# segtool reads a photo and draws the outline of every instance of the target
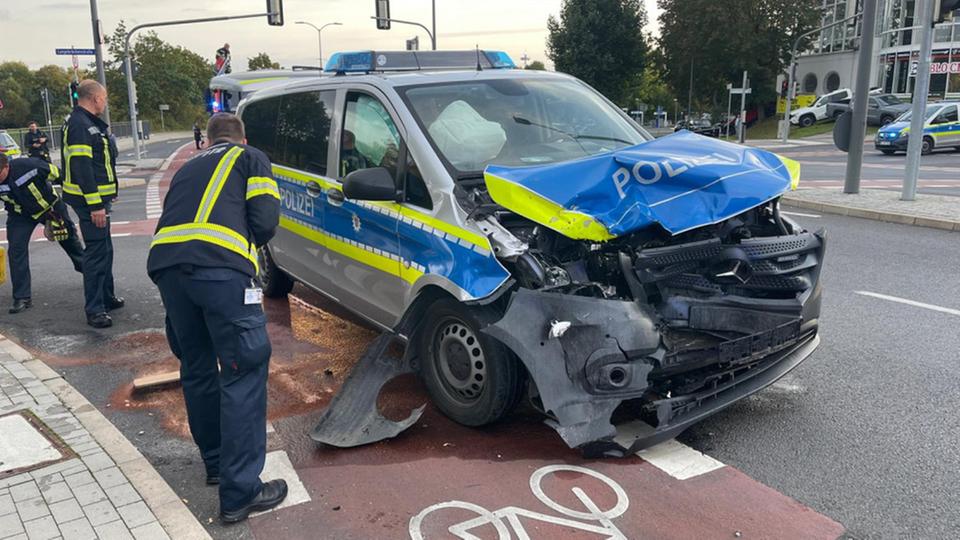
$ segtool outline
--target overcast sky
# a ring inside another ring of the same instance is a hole
[[[273,27],[258,19],[189,25],[156,29],[163,39],[212,58],[216,49],[226,42],[230,42],[235,71],[246,70],[246,59],[264,51],[285,67],[293,65],[317,65],[317,32],[311,28],[293,23],[302,20],[318,25],[335,21],[344,25],[327,27],[323,32],[324,57],[338,50],[377,49],[402,49],[406,39],[420,34],[421,49],[429,48],[429,38],[417,27],[395,24],[391,31],[377,31],[373,22],[374,0],[284,0],[285,27]],[[438,46],[443,49],[480,47],[505,50],[519,63],[524,52],[533,60],[545,61],[546,17],[559,12],[561,0],[437,0]],[[54,49],[61,47],[92,47],[89,0],[0,0],[0,61],[21,60],[33,68],[52,63],[66,67],[70,65],[70,57],[54,55]],[[110,34],[122,18],[130,27],[142,23],[259,12],[265,8],[264,0],[99,0],[99,10],[105,33]],[[430,0],[391,0],[392,18],[418,21],[430,26]],[[655,22],[657,13],[655,0],[645,0],[651,23]]]

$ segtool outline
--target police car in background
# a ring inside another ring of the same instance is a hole
[[[960,150],[960,102],[941,102],[927,106],[924,116],[924,124],[922,148],[922,154],[926,155],[932,153],[936,148],[951,147]],[[910,127],[912,116],[912,111],[907,111],[893,122],[881,128],[875,136],[875,148],[888,156],[898,151],[906,151],[910,135]]]
[[[5,131],[0,130],[0,152],[5,154],[10,158],[15,158],[22,157],[20,147],[12,137]]]
[[[250,143],[270,156],[282,198],[282,219],[276,236],[260,254],[260,277],[267,297],[285,296],[297,281],[322,293],[379,328],[408,339],[406,361],[417,368],[434,403],[447,416],[467,426],[483,426],[504,417],[525,394],[544,413],[567,444],[591,454],[622,455],[673,436],[700,419],[774,382],[807,357],[818,345],[819,276],[825,241],[823,232],[809,232],[779,213],[779,196],[797,185],[800,165],[776,155],[683,132],[654,139],[611,102],[579,80],[564,74],[516,69],[507,54],[491,51],[363,52],[334,54],[321,76],[285,82],[260,90],[239,105]],[[617,439],[612,415],[621,405],[628,406],[632,432]],[[383,381],[363,390],[376,394]]]

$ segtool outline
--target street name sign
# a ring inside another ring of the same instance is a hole
[[[95,55],[95,50],[92,48],[55,48],[55,55]]]

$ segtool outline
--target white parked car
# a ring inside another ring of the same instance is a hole
[[[819,97],[812,106],[800,108],[791,112],[790,118],[791,124],[803,127],[808,127],[819,121],[825,120],[829,119],[827,105],[831,103],[843,103],[847,104],[851,103],[853,93],[849,88],[837,90]]]

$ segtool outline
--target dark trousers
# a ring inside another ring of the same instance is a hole
[[[106,301],[115,296],[113,272],[113,260],[114,252],[110,230],[110,204],[108,201],[105,205],[108,215],[106,227],[100,228],[92,223],[90,210],[86,207],[73,207],[79,218],[80,229],[85,247],[83,254],[83,279],[85,302],[85,311],[88,316],[106,312]]]
[[[218,475],[221,511],[232,511],[244,506],[260,493],[262,486],[259,476],[263,468],[266,450],[266,410],[268,369],[271,347],[266,330],[266,318],[260,304],[244,305],[244,289],[250,285],[250,277],[231,269],[175,267],[161,271],[156,280],[167,314],[167,336],[171,349],[181,362],[181,380],[192,437],[199,448],[208,474]]]
[[[29,265],[29,244],[31,237],[37,226],[43,223],[28,216],[13,213],[9,213],[6,221],[7,237],[9,244],[9,264],[13,296],[14,300],[30,298],[32,293],[31,288],[31,277]],[[68,239],[59,243],[70,259],[76,272],[82,271],[83,246],[79,239],[74,225],[64,204],[59,200],[53,207],[59,213],[70,231],[70,235]]]
[[[197,138],[195,138],[195,143],[196,149],[200,149],[201,147],[201,139]]]

